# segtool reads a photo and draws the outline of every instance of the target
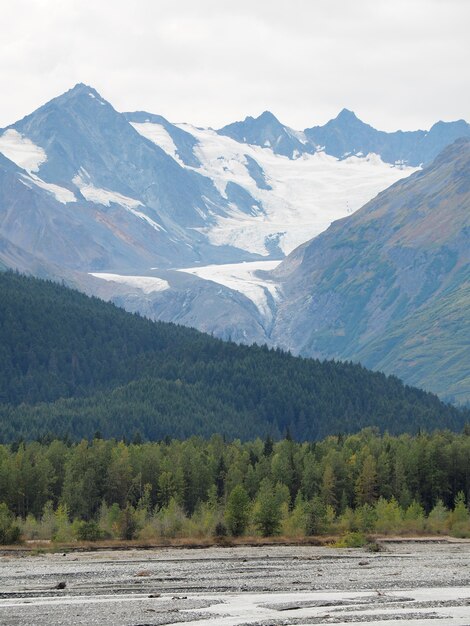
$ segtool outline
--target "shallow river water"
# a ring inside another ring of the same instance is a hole
[[[196,626],[260,626],[332,624],[382,624],[386,622],[416,625],[470,625],[470,543],[414,543],[385,543],[383,552],[369,553],[361,549],[333,549],[322,547],[287,547],[283,546],[192,549],[165,549],[91,552],[26,556],[3,553],[0,557],[0,625],[65,626],[69,625],[138,626],[181,624]]]

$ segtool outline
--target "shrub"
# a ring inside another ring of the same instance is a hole
[[[217,537],[226,537],[227,535],[227,529],[224,523],[220,521],[215,525],[214,536]]]
[[[8,544],[19,543],[21,532],[19,526],[14,521],[13,515],[10,511],[5,503],[0,503],[0,544],[4,545]]]
[[[375,531],[379,533],[388,534],[401,533],[403,513],[396,499],[393,497],[388,501],[381,497],[377,502],[375,506],[375,510],[377,518],[375,525]]]
[[[341,548],[359,548],[365,546],[367,543],[367,539],[362,533],[358,532],[351,532],[346,534],[333,544],[334,547]]]
[[[103,538],[103,532],[100,528],[97,522],[92,520],[93,521],[84,521],[80,522],[76,531],[77,539],[81,541],[97,541]]]

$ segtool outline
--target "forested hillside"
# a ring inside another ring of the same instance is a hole
[[[470,413],[442,404],[436,396],[404,385],[396,378],[370,372],[358,365],[298,358],[280,351],[257,346],[248,347],[224,342],[190,329],[148,320],[54,283],[7,272],[0,274],[0,440],[35,439],[48,433],[75,438],[92,437],[97,430],[105,437],[131,438],[138,434],[145,439],[158,440],[167,436],[184,438],[195,434],[207,436],[218,432],[230,438],[247,438],[269,434],[277,439],[288,430],[296,440],[315,439],[332,433],[351,432],[371,424],[394,433],[439,428],[461,429]]]

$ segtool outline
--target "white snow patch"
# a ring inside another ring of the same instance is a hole
[[[91,202],[109,207],[112,202],[126,208],[130,208],[132,209],[144,205],[140,201],[123,195],[117,192],[99,188],[96,187],[90,183],[85,182],[79,174],[74,177],[72,181],[80,190],[85,199]]]
[[[43,148],[34,144],[31,140],[24,136],[14,129],[7,129],[0,137],[0,151],[9,159],[22,168],[30,172],[36,172],[39,168],[47,159],[47,155]]]
[[[184,166],[184,164],[177,154],[177,148],[173,141],[173,139],[163,125],[155,123],[146,122],[144,123],[131,123],[135,130],[161,148],[170,156],[181,165]]]
[[[165,231],[166,229],[141,211],[138,211],[129,207],[124,207],[130,212],[136,216],[137,217],[143,220],[149,224],[154,230],[161,231]]]
[[[89,274],[95,277],[107,281],[123,284],[140,289],[146,294],[163,291],[169,289],[169,284],[166,280],[154,277],[140,276],[131,276],[108,273],[91,273]]]
[[[89,97],[90,97],[97,100],[98,103],[99,101],[99,104],[104,106],[107,104],[98,98],[96,98],[96,96],[90,92],[89,94],[88,92]]]
[[[275,268],[281,261],[256,261],[254,262],[248,262],[232,264],[214,265],[179,269],[178,271],[189,273],[203,279],[212,281],[237,291],[241,293],[251,300],[255,304],[262,316],[266,319],[271,319],[272,315],[271,309],[269,304],[270,296],[275,299],[278,297],[278,288],[275,282],[256,276],[256,270],[263,270],[269,271]]]
[[[84,177],[89,178],[88,173],[81,167],[79,173],[74,177],[72,181],[80,190],[85,199],[88,201],[105,206],[109,206],[113,203],[118,205],[125,209],[132,214],[141,219],[151,226],[154,230],[161,231],[166,229],[141,211],[135,210],[140,206],[144,206],[142,202],[136,199],[128,197],[117,192],[95,187],[89,182],[85,182]]]
[[[76,202],[76,198],[73,192],[66,188],[50,183],[44,181],[32,173],[28,176],[22,174],[22,182],[25,183],[30,182],[44,190],[53,195],[57,201],[64,204],[69,203]],[[26,185],[29,186],[31,189],[31,185]]]
[[[288,134],[289,134],[294,138],[301,142],[302,144],[306,144],[310,141],[308,139],[303,131],[298,131],[289,127],[285,127]]]

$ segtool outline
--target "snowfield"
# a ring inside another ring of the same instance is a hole
[[[406,167],[402,169],[383,162],[379,156],[372,154],[365,157],[353,156],[340,160],[321,152],[311,155],[305,154],[293,160],[276,154],[270,149],[240,143],[228,137],[218,135],[214,130],[197,128],[188,124],[176,124],[199,141],[194,153],[203,166],[199,168],[187,167],[178,156],[176,147],[168,131],[160,124],[146,122],[132,124],[134,128],[144,136],[158,145],[181,165],[211,178],[221,194],[227,198],[226,190],[229,183],[235,183],[250,193],[253,198],[252,214],[246,213],[233,205],[231,214],[226,217],[218,217],[215,224],[201,229],[215,245],[231,245],[266,257],[274,244],[278,243],[280,257],[324,230],[335,220],[349,215],[390,185],[414,172],[416,168]],[[253,159],[261,169],[265,184],[259,186],[249,172],[249,159]]]
[[[31,140],[23,136],[14,129],[7,129],[0,137],[0,151],[9,159],[22,168],[29,172],[36,172],[43,163],[47,160],[47,156],[43,148],[34,144]]]
[[[144,206],[141,201],[107,189],[99,188],[83,179],[88,176],[87,172],[82,167],[72,181],[79,189],[84,198],[88,201],[108,207],[112,204],[116,204],[123,208],[138,218],[146,222],[152,228],[158,231],[165,230],[163,227],[141,211],[136,209],[140,206]]]
[[[127,285],[133,288],[138,288],[146,294],[162,291],[169,289],[169,283],[165,280],[159,278],[146,276],[139,276],[123,275],[108,273],[90,273],[91,276],[107,281]]]
[[[173,139],[163,125],[149,122],[145,122],[143,123],[131,123],[132,126],[142,135],[163,149],[168,154],[172,157],[182,166],[184,166],[183,162],[179,157],[177,153],[177,148],[173,141]]]

